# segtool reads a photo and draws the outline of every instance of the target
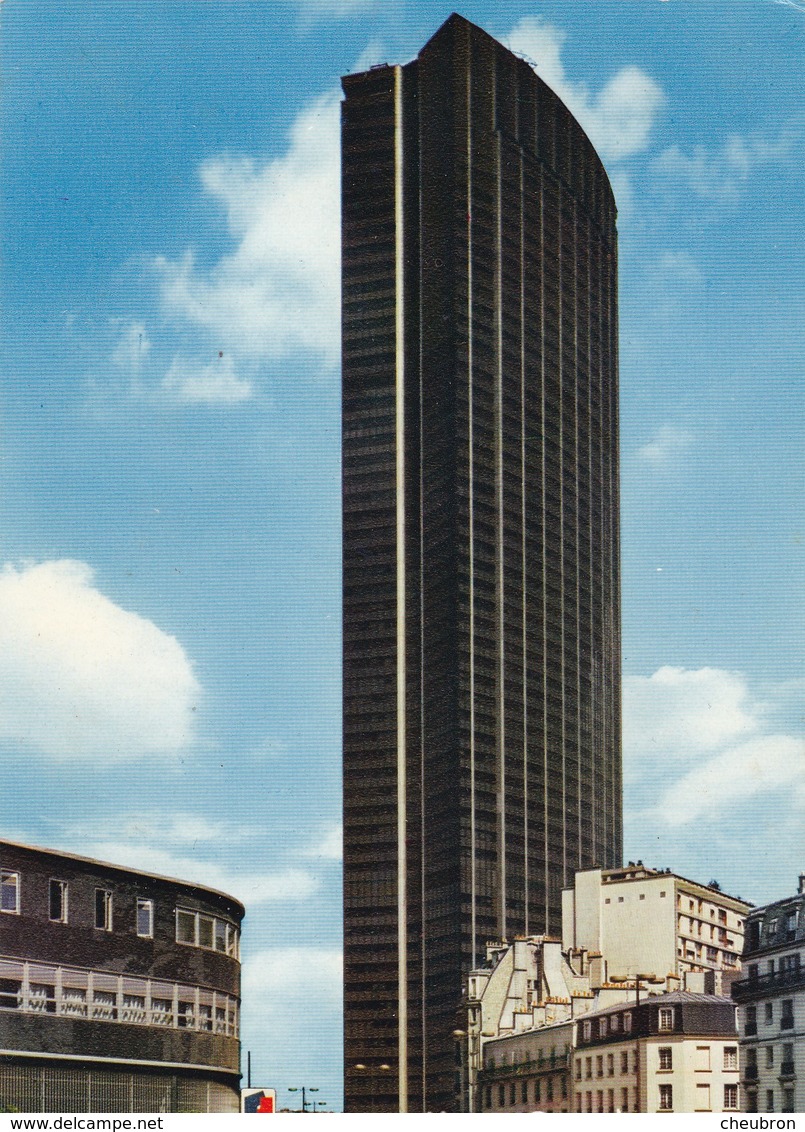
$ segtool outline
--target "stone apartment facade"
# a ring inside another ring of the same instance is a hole
[[[741,1042],[744,1107],[747,1112],[805,1112],[805,962],[805,875],[800,875],[797,895],[755,909],[747,918],[743,957],[743,977],[732,984],[732,995],[737,1005]]]
[[[575,1022],[572,1074],[572,1112],[727,1112],[739,1110],[739,1065],[735,1010],[729,998],[677,990],[597,1012]]]
[[[721,991],[738,972],[744,936],[744,921],[752,905],[715,888],[692,881],[675,874],[651,869],[639,862],[617,869],[595,869],[576,872],[574,886],[563,891],[563,949],[584,949],[605,954],[610,975],[627,977],[650,972],[663,979],[670,975],[678,979],[688,972],[714,973],[696,989]]]

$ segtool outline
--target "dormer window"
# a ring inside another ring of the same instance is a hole
[[[658,1011],[658,1028],[662,1033],[674,1030],[674,1007],[661,1007]]]

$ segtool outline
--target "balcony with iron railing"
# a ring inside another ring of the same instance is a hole
[[[556,1053],[514,1063],[507,1063],[499,1065],[485,1065],[479,1073],[479,1077],[484,1081],[489,1082],[499,1078],[513,1076],[518,1077],[560,1070],[566,1070],[570,1063],[570,1053]]]
[[[792,990],[805,987],[805,966],[798,966],[761,974],[757,974],[745,979],[738,980],[732,983],[731,991],[733,999],[740,1003],[767,996],[777,991]]]
[[[779,1076],[781,1080],[792,1078],[796,1075],[795,1066],[795,1062],[792,1060],[785,1060],[781,1063]]]

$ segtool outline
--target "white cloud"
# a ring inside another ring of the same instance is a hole
[[[702,273],[694,257],[685,250],[666,250],[656,258],[645,263],[644,268],[646,294],[650,299],[650,317],[661,322],[677,321],[684,319],[692,304],[700,300],[703,281]]]
[[[386,52],[382,42],[377,39],[372,39],[361,52],[351,69],[352,73],[360,73],[368,70],[377,65],[383,64],[386,60]]]
[[[130,320],[123,325],[117,345],[112,356],[113,362],[133,375],[138,375],[151,348],[151,343],[148,337],[144,323],[137,320]]]
[[[564,32],[539,17],[528,16],[520,20],[506,38],[509,48],[529,58],[541,78],[551,87],[583,126],[603,160],[620,160],[647,149],[652,128],[658,112],[664,101],[663,92],[656,82],[636,66],[626,66],[617,71],[597,93],[592,93],[584,83],[571,81],[566,75],[561,56],[566,36]]]
[[[260,165],[248,157],[220,156],[204,162],[199,172],[204,190],[223,207],[235,248],[210,267],[200,266],[191,248],[175,261],[162,256],[155,259],[164,307],[173,316],[202,328],[233,353],[254,359],[286,357],[299,351],[314,355],[330,368],[337,364],[339,351],[340,241],[339,168],[339,91],[331,91],[314,101],[295,118],[284,154]],[[645,150],[656,113],[664,97],[656,83],[636,67],[623,67],[593,96],[583,84],[568,81],[560,58],[564,33],[531,16],[519,22],[509,37],[512,48],[535,56],[540,72],[580,119],[604,158],[617,159]],[[190,372],[183,362],[165,378],[164,391],[183,401],[235,401],[249,396],[250,384],[233,376]],[[347,15],[366,5],[355,0],[338,3],[306,4],[303,11]],[[377,54],[377,45],[370,45],[360,63]],[[621,176],[618,191],[628,199],[628,185]]]
[[[703,764],[692,769],[663,793],[658,808],[661,818],[671,826],[687,825],[704,817],[718,817],[739,802],[783,789],[801,793],[801,772],[805,755],[805,745],[802,740],[784,735],[770,735],[760,737],[730,748]]]
[[[316,878],[305,869],[287,868],[275,873],[242,869],[230,869],[209,858],[208,851],[217,847],[205,843],[198,854],[178,854],[137,841],[115,840],[96,840],[88,842],[82,840],[75,850],[94,858],[214,888],[234,896],[248,908],[268,903],[295,902],[312,896],[319,886]]]
[[[649,442],[638,449],[638,455],[643,459],[656,466],[666,465],[672,461],[690,448],[694,440],[693,434],[689,431],[675,426],[666,424],[659,427]]]
[[[619,218],[629,217],[634,211],[635,203],[635,197],[631,179],[628,173],[622,168],[617,168],[608,172],[610,183],[615,199]]]
[[[335,823],[322,833],[324,834],[306,851],[305,856],[322,860],[341,860],[343,853],[343,842],[342,827],[340,823]]]
[[[134,812],[107,818],[94,817],[91,824],[74,823],[67,827],[68,835],[81,843],[91,839],[109,841],[122,839],[127,842],[150,845],[157,843],[179,845],[203,845],[207,843],[231,844],[243,841],[254,835],[255,831],[244,825],[210,820],[205,815],[183,812]]]
[[[761,166],[786,160],[793,152],[797,139],[796,131],[786,130],[773,140],[766,139],[758,135],[748,138],[735,134],[729,136],[718,150],[713,151],[700,144],[687,153],[678,146],[669,147],[656,157],[653,163],[654,171],[672,182],[680,182],[697,196],[703,199],[718,202],[734,201],[753,172]]]
[[[656,283],[672,282],[686,284],[699,284],[702,280],[702,274],[695,260],[691,254],[685,251],[668,251],[662,253],[657,261],[648,265],[647,272],[652,281]]]
[[[268,1083],[277,1084],[279,1105],[301,1108],[300,1086],[304,1083],[318,1091],[307,1097],[309,1107],[313,1096],[328,1109],[334,1108],[341,1088],[340,1074],[331,1076],[327,1071],[335,1034],[340,1039],[343,974],[341,950],[325,944],[304,946],[305,934],[296,936],[299,946],[266,947],[250,955],[250,948],[256,926],[245,921],[242,979],[243,1010],[241,1039],[243,1047],[252,1051],[253,1080],[259,1084],[262,1076]],[[278,1035],[280,1039],[267,1043],[269,1035]]]
[[[117,761],[183,750],[194,738],[193,713],[201,691],[191,664],[179,642],[145,618],[117,606],[93,586],[93,569],[81,562],[62,560],[18,567],[7,564],[0,575],[0,739],[29,744],[33,749],[60,759],[99,759]]]
[[[233,360],[229,354],[214,362],[206,365],[195,364],[180,357],[175,358],[167,374],[162,381],[162,390],[170,399],[183,403],[232,403],[247,400],[253,396],[252,382],[239,378],[235,373]]]
[[[296,947],[262,950],[246,960],[243,967],[242,982],[244,1000],[259,998],[264,1005],[268,1016],[289,1011],[298,1001],[313,1002],[324,1007],[339,1008],[343,978],[343,960],[340,950],[321,948]]]
[[[377,6],[377,0],[285,0],[298,8],[302,16],[313,16],[342,18],[370,11]]]
[[[685,763],[756,731],[759,726],[759,709],[752,701],[746,679],[742,674],[711,668],[693,670],[665,665],[649,677],[627,676],[623,682],[624,715],[623,736],[625,760],[643,768],[655,760]]]
[[[636,810],[631,819],[644,827],[649,842],[657,831],[701,821],[722,822],[741,805],[750,802],[759,814],[763,796],[778,794],[777,814],[782,822],[789,811],[805,803],[801,774],[805,745],[800,737],[782,732],[774,723],[774,718],[788,706],[793,682],[765,686],[763,699],[754,694],[746,675],[712,668],[693,670],[667,666],[648,677],[629,677],[624,680],[624,765],[627,778],[633,779],[632,802]],[[701,824],[698,831],[703,843],[707,843],[707,827]],[[751,831],[757,823],[742,827]]]
[[[258,167],[249,157],[216,157],[201,165],[201,179],[205,190],[225,208],[230,233],[237,242],[237,248],[209,269],[198,267],[190,249],[177,262],[161,257],[155,262],[160,275],[163,302],[171,313],[205,328],[232,350],[254,357],[279,358],[301,349],[318,356],[331,366],[337,362],[339,346],[340,244],[339,164],[339,93],[333,91],[319,98],[298,115],[291,129],[286,154]]]

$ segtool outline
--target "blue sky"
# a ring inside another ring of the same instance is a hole
[[[0,397],[0,746],[6,775],[0,806],[1,834],[207,882],[246,901],[244,1038],[258,1084],[316,1086],[332,1108],[340,1104],[340,585],[338,305],[338,79],[375,62],[409,60],[452,10],[438,1],[83,0],[5,0],[0,8],[5,76],[2,149],[3,341]],[[529,57],[588,129],[610,172],[620,207],[625,853],[763,903],[792,892],[803,858],[803,381],[805,116],[802,105],[805,4],[789,0],[577,0],[573,3],[468,0],[459,11]]]

